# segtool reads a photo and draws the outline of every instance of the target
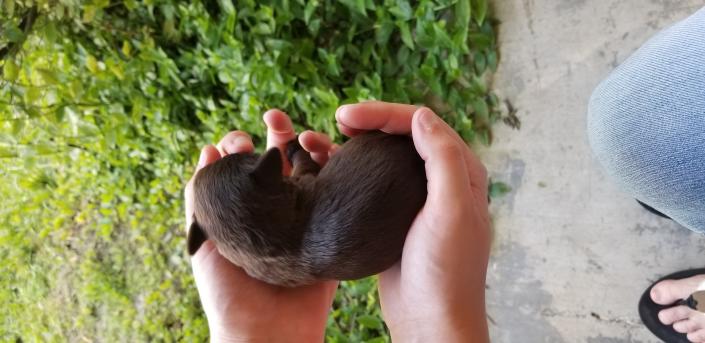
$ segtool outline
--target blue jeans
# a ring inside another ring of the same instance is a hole
[[[595,90],[590,100],[588,114],[588,134],[591,146],[597,158],[608,174],[627,192],[693,231],[705,233],[705,7],[688,18],[661,32],[652,38],[606,78]]]

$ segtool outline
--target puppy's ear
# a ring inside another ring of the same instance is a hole
[[[283,167],[282,160],[279,149],[275,147],[270,149],[264,154],[260,158],[251,174],[250,174],[258,184],[262,186],[273,185],[278,185],[282,179],[282,169]]]
[[[189,255],[194,255],[205,241],[208,239],[207,236],[200,226],[195,220],[195,217],[193,222],[189,228],[187,235],[187,246]]]

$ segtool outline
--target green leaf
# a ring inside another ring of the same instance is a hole
[[[17,157],[18,155],[16,151],[16,150],[9,146],[6,146],[0,145],[0,158],[8,158]],[[7,162],[2,162],[5,163]]]
[[[484,100],[485,99],[477,98],[472,104],[476,116],[483,121],[486,122],[489,120],[489,110],[487,104]]]
[[[266,23],[261,22],[256,25],[255,26],[252,30],[253,33],[263,35],[268,35],[274,32],[273,31],[271,27],[271,26]]]
[[[414,45],[409,28],[407,23],[403,21],[399,22],[397,22],[397,26],[399,27],[401,35],[401,38],[403,42],[409,49],[414,50]]]
[[[14,15],[15,5],[16,0],[5,0],[4,3],[5,13],[8,17],[12,17]]]
[[[453,44],[450,38],[443,27],[437,23],[433,23],[434,32],[435,36],[438,41],[437,42],[440,46],[444,47],[449,48],[453,46]]]
[[[477,51],[474,55],[474,59],[473,57],[474,63],[475,73],[479,75],[483,74],[486,68],[487,64],[487,60],[483,52],[481,51]]]
[[[497,69],[497,63],[498,61],[497,56],[497,52],[494,50],[490,50],[487,54],[487,64],[491,71],[495,72]]]
[[[483,23],[485,19],[487,13],[488,7],[488,1],[486,0],[472,0],[474,6],[473,17],[477,23],[480,27]]]
[[[236,11],[231,0],[218,0],[218,4],[221,9],[228,15],[232,15],[236,14]]]
[[[469,25],[471,14],[471,7],[470,0],[458,0],[455,5],[454,14],[455,18],[454,23],[457,31],[462,31],[466,32]]]
[[[431,49],[437,45],[435,34],[435,30],[432,23],[421,21],[423,20],[417,20],[415,33],[416,37],[415,42],[421,47],[425,49]]]
[[[9,59],[6,59],[4,63],[3,70],[3,77],[6,81],[13,82],[17,79],[18,75],[18,68],[16,64],[13,60]]]
[[[86,58],[86,66],[93,74],[97,74],[100,70],[98,63],[98,62],[94,56],[90,55],[89,54]]]
[[[413,16],[413,11],[408,1],[404,0],[397,0],[396,5],[389,8],[389,12],[396,16],[402,20],[410,20]]]
[[[307,25],[309,22],[311,17],[315,11],[318,6],[318,1],[316,0],[311,0],[307,2],[307,3],[304,10],[304,20]]]
[[[83,12],[82,21],[85,23],[91,23],[94,19],[98,10],[99,10],[98,7],[91,5],[87,5],[83,7]]]
[[[483,79],[475,75],[474,74],[471,80],[470,90],[475,94],[479,96],[484,96],[487,91],[487,87]]]
[[[36,70],[40,75],[45,84],[54,85],[60,83],[56,75],[53,71],[43,68],[37,68]]]
[[[500,197],[509,193],[512,189],[510,186],[505,183],[501,182],[491,182],[488,188],[488,193],[491,199],[492,198],[496,198]]]
[[[485,34],[481,33],[470,33],[469,35],[468,33],[468,38],[475,49],[481,50],[486,49],[490,47],[492,43],[492,38],[489,36]]]
[[[367,328],[374,329],[381,329],[383,326],[381,321],[378,317],[369,315],[363,315],[356,318],[357,322]]]
[[[344,4],[351,10],[354,12],[361,14],[363,16],[367,16],[366,11],[366,7],[365,0],[337,0]]]
[[[19,42],[23,40],[24,38],[24,34],[19,28],[12,24],[12,23],[9,22],[5,24],[4,29],[4,35],[6,39],[10,42]]]
[[[124,40],[123,43],[121,50],[123,54],[127,57],[130,57],[132,49],[131,45],[128,40]]]
[[[459,65],[458,60],[455,54],[450,54],[448,57],[448,65],[451,70],[453,70],[459,68]]]
[[[390,36],[393,31],[395,26],[393,22],[389,21],[384,21],[377,27],[376,34],[376,41],[378,45],[382,46],[386,45],[389,40]]]
[[[41,97],[41,91],[39,88],[35,87],[28,87],[25,93],[25,97],[24,98],[26,103],[32,106],[34,106],[35,102]]]

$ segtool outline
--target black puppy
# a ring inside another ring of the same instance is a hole
[[[187,237],[189,254],[194,254],[206,239],[211,239],[223,256],[255,278],[275,285],[296,286],[331,279],[345,280],[362,278],[385,270],[399,260],[407,232],[417,214],[425,202],[427,193],[424,163],[416,151],[411,137],[378,132],[369,132],[349,139],[321,169],[295,139],[287,144],[287,156],[293,167],[291,177],[282,177],[282,162],[278,148],[270,149],[261,157],[256,154],[235,154],[229,155],[201,169],[194,180],[194,220]]]

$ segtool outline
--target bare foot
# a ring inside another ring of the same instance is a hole
[[[665,309],[659,312],[658,316],[660,321],[666,325],[672,325],[675,331],[687,334],[687,338],[692,342],[701,343],[705,343],[705,313],[699,312],[686,306],[681,305]],[[665,280],[658,283],[652,288],[650,295],[654,302],[661,305],[669,305],[679,300],[688,298],[694,292],[698,290],[705,290],[705,275],[698,275],[693,277],[677,280]]]

